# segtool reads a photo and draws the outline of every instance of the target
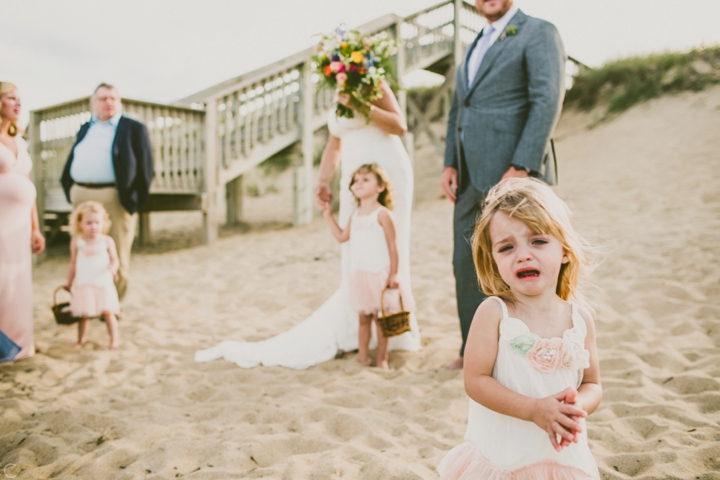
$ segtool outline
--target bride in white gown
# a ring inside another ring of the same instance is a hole
[[[339,224],[346,225],[355,206],[354,198],[348,187],[351,174],[363,163],[377,163],[385,169],[392,183],[399,258],[399,278],[407,290],[411,292],[409,260],[411,207],[413,195],[413,172],[409,158],[398,136],[406,132],[406,123],[392,90],[383,82],[383,97],[373,103],[370,112],[370,122],[357,112],[354,119],[338,118],[332,110],[328,120],[330,135],[322,159],[316,192],[318,200],[329,201],[331,197],[329,184],[339,164],[341,168]],[[334,358],[341,351],[352,351],[358,349],[358,316],[349,306],[349,286],[351,270],[349,244],[342,245],[342,274],[339,288],[319,309],[293,328],[272,338],[258,342],[226,341],[212,348],[195,352],[195,361],[203,362],[221,358],[234,362],[241,367],[248,368],[260,365],[271,366],[277,365],[297,369],[303,369]],[[389,339],[389,350],[419,350],[420,338],[416,319],[414,313],[411,317],[411,331]],[[338,102],[350,107],[349,97],[340,94]]]

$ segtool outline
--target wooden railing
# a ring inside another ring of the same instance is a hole
[[[232,222],[239,216],[243,174],[272,156],[300,141],[295,170],[294,222],[298,225],[312,220],[312,188],[313,132],[326,124],[329,111],[334,107],[332,91],[316,88],[318,81],[311,60],[313,47],[185,98],[170,106],[124,99],[125,112],[148,125],[154,149],[157,175],[150,192],[156,194],[194,194],[201,198],[205,219],[205,241],[216,239],[221,203],[227,202],[228,221]],[[400,45],[395,61],[398,78],[415,69],[428,69],[449,76],[448,82],[452,82],[452,67],[461,57],[464,47],[473,41],[485,22],[472,5],[462,0],[447,0],[403,18],[389,14],[358,28],[365,35],[376,35],[384,32],[398,40]],[[32,145],[36,166],[40,166],[47,210],[69,208],[63,197],[58,195],[60,173],[79,126],[90,118],[89,99],[87,98],[33,112]],[[400,90],[398,98],[402,109],[407,110],[405,93]]]
[[[204,112],[184,107],[171,106],[128,99],[122,100],[124,114],[146,124],[153,148],[156,175],[151,187],[151,194],[189,193],[199,194],[203,187],[204,145]],[[35,111],[32,114],[30,134],[36,176],[45,194],[45,211],[58,213],[69,211],[71,207],[66,201],[60,185],[62,170],[75,140],[79,126],[91,119],[90,97]]]
[[[226,199],[230,205],[236,204],[242,183],[235,183],[243,174],[275,154],[301,141],[301,147],[295,167],[295,181],[294,222],[299,225],[312,219],[312,184],[313,132],[326,124],[329,112],[334,106],[332,90],[317,88],[318,79],[311,62],[314,49],[310,48],[285,59],[180,100],[177,104],[192,105],[202,104],[207,112],[208,149],[207,170],[214,172],[215,193],[208,197],[210,215],[219,209],[214,206]],[[452,54],[454,47],[454,1],[445,1],[404,18],[389,14],[358,28],[365,35],[375,35],[384,33],[400,41],[400,47],[395,60],[398,77],[412,70],[429,67]],[[208,218],[207,230],[214,231],[220,218]],[[227,208],[229,222],[237,209]],[[400,92],[400,104],[404,107],[404,94]],[[227,186],[227,196],[223,195],[223,186]]]

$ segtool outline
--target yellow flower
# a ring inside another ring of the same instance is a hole
[[[341,42],[340,45],[341,48],[344,49],[348,47],[348,43],[346,42]]]
[[[362,52],[358,51],[355,51],[351,53],[351,61],[358,64],[362,62],[364,58],[364,56]]]

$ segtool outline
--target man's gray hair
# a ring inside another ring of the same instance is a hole
[[[96,88],[93,93],[93,95],[97,94],[98,90],[102,88],[105,88],[117,91],[117,88],[113,85],[103,82],[104,83],[100,83]]]

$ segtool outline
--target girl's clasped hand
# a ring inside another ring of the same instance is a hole
[[[579,421],[580,418],[586,418],[588,414],[576,401],[578,393],[574,388],[570,387],[554,395],[538,399],[535,406],[532,421],[548,434],[549,440],[557,452],[573,443],[578,443],[579,435],[582,431],[582,426]]]

